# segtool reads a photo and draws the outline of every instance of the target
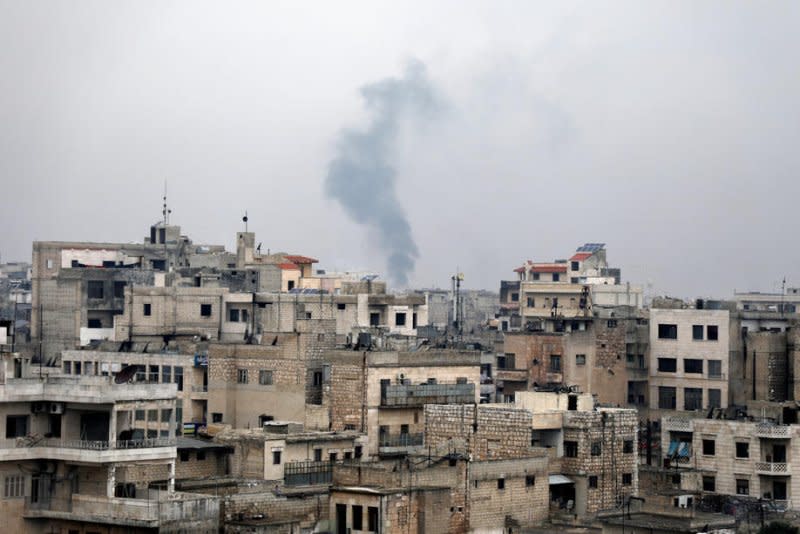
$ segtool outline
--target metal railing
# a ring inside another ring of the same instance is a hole
[[[422,446],[424,442],[424,433],[414,433],[412,434],[395,434],[397,435],[384,434],[379,437],[379,447],[403,447]]]
[[[426,404],[451,404],[470,403],[475,401],[475,386],[472,382],[467,384],[422,384],[418,385],[404,384],[393,384],[383,387],[381,391],[381,405],[388,407],[396,406],[400,407],[413,406],[422,406]]]
[[[328,484],[332,483],[332,478],[333,462],[326,462],[302,461],[300,462],[290,462],[284,465],[284,483],[288,486],[305,485]]]
[[[682,431],[691,432],[693,427],[691,419],[679,417],[667,417],[663,419],[663,425],[666,430],[671,431]]]
[[[44,447],[89,450],[132,449],[163,447],[174,447],[176,443],[176,438],[152,438],[137,440],[122,440],[114,442],[112,447],[108,440],[90,440],[47,438],[31,436],[0,440],[0,449]]]

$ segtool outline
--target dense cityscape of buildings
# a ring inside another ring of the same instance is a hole
[[[387,533],[655,532],[733,532],[777,518],[793,520],[800,504],[800,429],[794,368],[800,357],[797,325],[800,290],[791,288],[781,294],[737,293],[729,300],[644,299],[642,288],[624,281],[620,269],[609,266],[604,243],[586,243],[565,260],[523,262],[496,292],[462,290],[455,274],[451,290],[423,289],[394,294],[375,273],[326,272],[313,257],[261,250],[252,232],[238,232],[235,253],[217,245],[196,244],[165,220],[153,225],[143,243],[34,242],[31,262],[0,265],[0,478],[4,487],[0,509],[7,531],[74,534],[138,532]]]

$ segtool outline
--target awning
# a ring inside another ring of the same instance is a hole
[[[574,482],[566,476],[559,474],[549,475],[549,485],[573,484]]]

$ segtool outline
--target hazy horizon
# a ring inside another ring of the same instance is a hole
[[[799,183],[800,75],[795,59],[800,3],[694,2],[437,2],[300,4],[296,2],[29,2],[0,0],[0,185],[0,259],[30,261],[32,240],[140,242],[160,214],[165,179],[174,223],[197,243],[223,244],[232,251],[245,209],[262,248],[317,257],[323,269],[370,269],[390,276],[388,257],[401,262],[410,287],[447,287],[456,268],[466,274],[465,287],[494,290],[523,262],[567,258],[584,242],[606,242],[609,264],[622,269],[623,278],[653,294],[726,298],[736,290],[779,291],[784,276],[788,286],[800,286],[800,250],[777,237],[794,227]],[[398,92],[409,63],[424,65],[426,87],[438,105],[415,108]],[[353,169],[365,170],[364,186],[347,189]],[[361,150],[372,133],[379,142],[379,157]],[[383,190],[372,189],[370,169],[382,169]],[[335,192],[325,188],[331,169],[341,169]],[[370,101],[369,86],[391,91]],[[359,210],[370,199],[372,210]]]

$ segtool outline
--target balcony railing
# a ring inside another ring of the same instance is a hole
[[[176,438],[154,438],[138,440],[123,440],[117,441],[112,444],[106,440],[74,440],[54,438],[39,438],[35,436],[27,436],[18,438],[0,440],[0,449],[44,447],[89,450],[130,449],[152,448],[159,447],[174,447],[176,444]]]
[[[777,425],[770,423],[757,423],[755,430],[755,435],[758,437],[785,439],[789,439],[791,436],[791,428],[787,425]]]
[[[388,407],[411,407],[422,406],[426,404],[461,404],[475,402],[475,384],[469,383],[467,384],[422,384],[418,385],[404,384],[396,384],[384,386],[381,391],[381,406]]]
[[[790,465],[784,462],[755,462],[755,471],[760,474],[785,475],[790,475]]]
[[[287,486],[327,484],[331,484],[332,476],[333,462],[324,462],[304,461],[302,462],[289,462],[284,467],[284,481]]]
[[[424,441],[424,433],[414,433],[412,434],[400,434],[394,435],[384,434],[379,437],[379,447],[384,448],[398,448],[407,447],[422,446]]]
[[[665,417],[663,420],[663,425],[666,431],[675,431],[692,432],[693,428],[692,420],[688,418],[676,417]]]
[[[193,385],[192,388],[192,392],[196,393],[200,393],[207,392],[208,390],[208,386],[206,385]]]

